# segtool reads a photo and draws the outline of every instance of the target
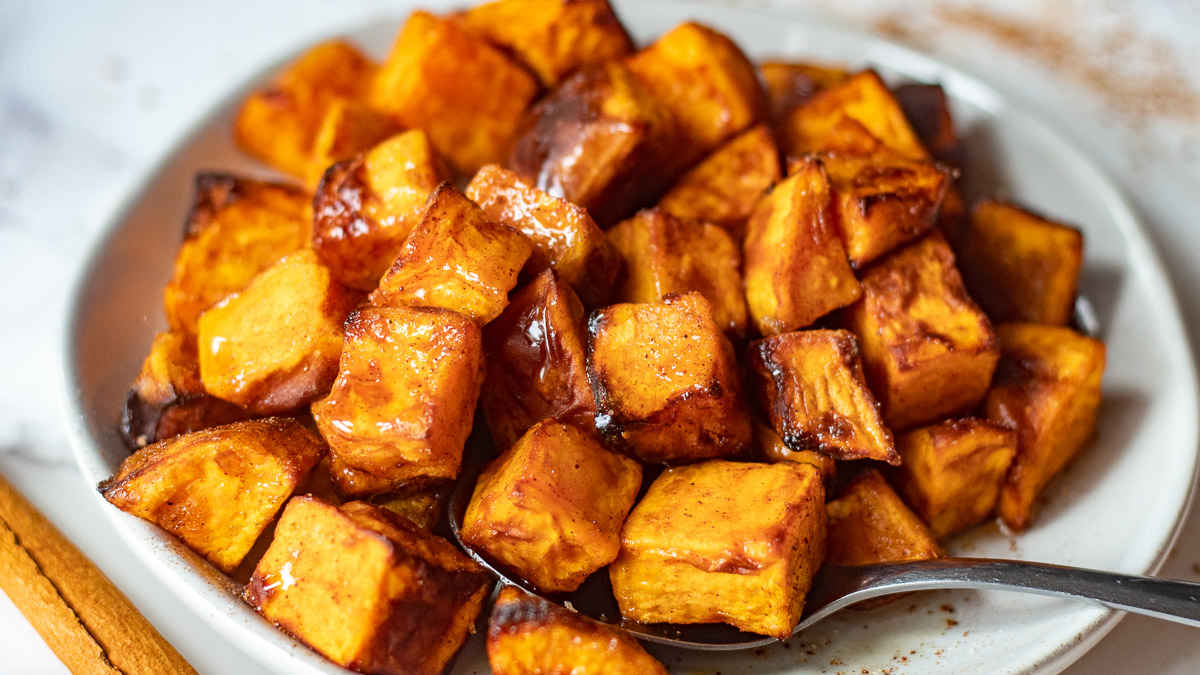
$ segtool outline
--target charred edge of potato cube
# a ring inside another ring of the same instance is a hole
[[[756,449],[762,461],[773,463],[788,461],[812,465],[818,469],[823,485],[832,486],[837,476],[837,461],[830,456],[811,450],[792,450],[769,424],[756,420],[754,424],[754,436]]]
[[[422,530],[432,532],[440,520],[447,507],[453,486],[451,481],[422,481],[418,480],[408,484],[402,489],[389,494],[372,497],[370,502],[407,519]]]
[[[826,560],[830,564],[848,566],[930,559],[941,557],[943,553],[933,534],[926,525],[903,501],[876,469],[867,468],[861,470],[845,484],[837,497],[826,504],[828,519],[828,551]]]
[[[935,159],[957,169],[965,167],[966,150],[957,133],[945,91],[940,84],[915,83],[906,83],[894,88],[892,92],[915,133]]]

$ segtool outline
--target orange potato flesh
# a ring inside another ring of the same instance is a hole
[[[774,123],[781,121],[789,111],[813,97],[817,92],[840,84],[850,77],[850,73],[841,68],[824,64],[767,61],[759,64],[758,69],[763,82],[768,103],[769,119]]]
[[[400,131],[394,119],[390,116],[353,99],[341,99],[334,102],[325,113],[314,139],[306,180],[307,187],[315,192],[326,171],[335,163],[349,159],[360,153],[364,152]]]
[[[823,485],[830,485],[835,480],[837,473],[837,462],[833,458],[821,453],[810,450],[795,451],[788,447],[782,439],[770,425],[756,421],[754,425],[754,441],[756,449],[762,460],[771,463],[786,461],[808,464],[813,466],[819,471]]]
[[[828,519],[828,563],[849,566],[931,559],[943,556],[942,552],[933,534],[921,519],[909,509],[876,469],[864,469],[846,484],[836,498],[826,504]]]

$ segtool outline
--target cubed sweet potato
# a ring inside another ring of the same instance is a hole
[[[828,519],[828,563],[837,565],[850,566],[940,558],[942,552],[933,534],[926,525],[902,500],[876,469],[864,469],[842,488],[837,498],[826,504]]]
[[[794,62],[768,61],[759,64],[759,72],[764,85],[768,103],[769,119],[774,123],[781,121],[789,111],[813,97],[817,92],[840,84],[850,77],[850,73],[842,68],[826,64]]]
[[[716,324],[730,336],[737,337],[745,332],[747,320],[745,301],[741,286],[741,251],[732,236],[720,227],[707,222],[684,220],[673,216],[661,209],[642,210],[610,230],[607,235],[623,257],[625,271],[617,295],[622,301],[644,303],[657,301],[666,295],[698,292],[709,302]]]
[[[202,313],[231,294],[241,291],[255,276],[287,255],[308,245],[311,230],[310,201],[306,194],[292,187],[240,178],[227,174],[201,173],[196,177],[194,201],[185,226],[185,238],[175,260],[173,277],[164,290],[164,306],[170,330],[195,335],[197,320]]]
[[[373,498],[371,503],[404,517],[423,530],[431,533],[440,521],[448,504],[453,483],[446,481],[427,484],[417,482],[415,486],[407,486],[399,491]],[[336,496],[336,485],[332,490]]]
[[[492,463],[480,476],[464,517],[461,532],[462,540],[545,592],[569,592],[577,589],[589,575],[615,560],[620,546],[620,530],[641,486],[642,470],[639,463],[604,446],[594,432],[551,420],[538,423]]]
[[[120,509],[161,526],[227,574],[234,571],[292,493],[325,453],[325,447],[318,436],[293,419],[272,418],[240,422],[179,436],[140,449],[124,461],[114,475],[99,486],[105,498]]]
[[[958,169],[965,167],[965,149],[956,129],[947,95],[940,84],[906,83],[894,88],[893,95],[922,144],[937,161]]]
[[[526,109],[539,90],[537,80],[520,65],[455,20],[439,18],[425,11],[416,11],[409,16],[373,83],[371,102],[376,107],[393,115],[403,127],[424,129],[435,147],[460,173],[470,174],[485,164],[501,162],[508,153]]]
[[[308,188],[315,191],[326,171],[334,164],[366,151],[402,130],[391,116],[354,99],[338,99],[331,104],[324,116],[314,138],[306,180]]]
[[[801,163],[789,178],[780,183],[756,205],[748,222],[744,250],[744,288],[750,316],[760,333],[767,336],[804,328],[833,310],[853,303],[862,293],[833,224],[830,210],[831,200],[828,180],[819,160],[809,159]]]
[[[899,463],[891,433],[884,425],[877,404],[864,379],[858,344],[853,334],[842,330],[813,330],[780,334],[751,344],[749,352],[750,366],[756,377],[756,391],[775,428],[789,448],[797,451],[814,450],[841,460],[870,459]]]
[[[991,421],[1017,430],[1017,451],[1000,494],[996,512],[1013,529],[1024,529],[1030,524],[1036,500],[1048,483],[1078,454],[1094,431],[1100,399],[1100,386],[1106,358],[1105,345],[1097,340],[1082,336],[1068,328],[1030,324],[1003,324],[996,329],[1003,355],[992,386],[983,408]]]
[[[869,269],[862,278],[863,298],[845,312],[846,323],[857,335],[862,349],[867,380],[882,405],[885,422],[895,431],[968,411],[981,400],[988,387],[1000,352],[990,321],[967,295],[948,245],[938,232],[934,232],[919,241],[893,253]]]
[[[426,306],[441,307],[462,313],[482,325],[498,316],[507,305],[509,291],[516,285],[519,273],[532,251],[532,245],[528,238],[509,226],[494,222],[485,216],[479,207],[450,184],[444,182],[429,196],[422,219],[407,239],[400,253],[370,297],[370,304],[380,306]]]
[[[826,533],[824,493],[818,471],[810,465],[788,462],[774,464],[734,463],[719,460],[665,470],[653,483],[642,501],[633,509],[623,529],[620,555],[610,567],[612,586],[623,618],[649,623],[729,623],[742,630],[786,639],[799,619],[813,575],[824,560]]]
[[[668,297],[656,303],[614,305],[592,313],[588,320],[589,346],[587,369],[596,403],[596,427],[609,443],[649,462],[678,463],[739,454],[751,444],[752,432],[748,408],[742,397],[740,374],[731,346],[714,321],[707,301],[698,292]]]
[[[804,450],[796,451],[787,446],[771,425],[760,421],[754,421],[754,442],[756,451],[763,461],[772,462],[790,461],[800,463],[809,464],[818,469],[823,485],[831,485],[837,474],[837,462],[832,457],[812,450]]]
[[[259,275],[243,291],[204,313],[199,319],[199,368],[205,388],[211,394],[263,415],[285,412],[325,395],[334,379],[342,346],[344,320],[361,300],[361,294],[337,283],[310,248],[289,255]]]
[[[336,379],[328,396],[311,406],[317,427],[332,449],[334,483],[343,494],[353,495],[387,493],[411,481],[450,480],[457,477],[484,372],[481,333],[469,318],[452,311],[433,307],[364,308],[354,312],[346,322],[346,335]]]
[[[337,507],[306,497],[295,497],[288,504],[280,520],[271,545],[257,567],[246,589],[246,601],[266,618],[339,665],[362,672],[386,675],[442,675],[468,637],[494,585],[488,573],[444,539],[424,532],[400,516],[361,501]]]

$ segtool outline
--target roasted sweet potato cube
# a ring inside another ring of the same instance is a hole
[[[425,531],[432,532],[444,513],[450,497],[452,482],[438,482],[427,486],[417,482],[416,487],[406,487],[394,493],[374,498],[371,503],[404,517]],[[336,486],[334,492],[336,496]]]
[[[120,509],[154,523],[174,535],[225,573],[233,572],[291,494],[324,454],[325,448],[319,437],[291,418],[270,418],[244,421],[179,436],[147,446],[128,457],[113,476],[99,486],[105,498]]]
[[[158,333],[126,399],[118,429],[124,442],[132,450],[179,435],[251,418],[249,411],[210,395],[205,390],[200,376],[196,341],[193,336],[170,332]]]
[[[462,16],[465,26],[513,54],[538,76],[544,86],[553,87],[566,76],[583,67],[619,58],[632,51],[632,42],[607,0],[496,0],[470,9]]]
[[[745,301],[741,286],[741,252],[736,241],[719,226],[707,222],[684,220],[673,216],[661,209],[644,210],[610,230],[608,236],[624,258],[625,273],[617,295],[622,301],[643,303],[654,302],[669,294],[700,293],[708,301],[716,324],[730,336],[740,336],[745,332],[747,320]]]
[[[830,210],[831,200],[828,180],[819,161],[811,159],[804,161],[790,177],[779,184],[758,202],[748,222],[744,250],[744,288],[750,316],[759,332],[767,336],[806,327],[833,310],[851,304],[860,297],[862,290],[847,259],[845,250],[834,228]]]
[[[829,180],[839,232],[852,266],[861,268],[899,245],[917,238],[934,227],[943,198],[950,183],[950,177],[947,171],[931,163],[876,156],[867,157],[828,152],[820,157]]]
[[[509,165],[521,178],[545,192],[584,207],[601,227],[607,227],[657,199],[686,165],[677,153],[679,128],[670,112],[651,96],[627,68],[615,62],[607,62],[570,76],[531,109],[523,135],[517,140]]]
[[[774,464],[736,463],[717,460],[663,471],[631,513],[623,529],[620,554],[609,570],[614,593],[623,617],[647,623],[668,622],[683,624],[725,622],[745,631],[786,639],[799,619],[812,578],[824,558],[826,534],[824,491],[815,466],[788,462]]]
[[[462,313],[482,325],[498,316],[508,304],[508,292],[516,285],[519,273],[532,251],[531,241],[517,230],[488,219],[477,205],[448,183],[443,183],[430,195],[421,221],[406,240],[400,253],[370,298],[370,303],[379,306],[429,306],[446,308]]]
[[[240,293],[204,313],[199,320],[199,368],[205,388],[211,394],[263,415],[286,412],[326,394],[334,379],[342,346],[344,320],[361,300],[361,294],[337,283],[312,250],[306,249],[290,255],[258,276]]]
[[[997,322],[1026,322],[1065,326],[1072,316],[1078,279],[1083,257],[1083,235],[1078,229],[1045,219],[1011,204],[988,200],[976,206],[962,240],[960,249],[964,279],[973,296],[988,315]]]
[[[771,61],[759,64],[759,72],[765,87],[770,121],[776,123],[783,119],[789,111],[813,97],[817,92],[840,84],[850,77],[850,73],[842,68],[825,64]]]
[[[812,330],[781,334],[751,344],[749,352],[750,364],[756,378],[756,388],[764,409],[768,411],[773,427],[789,447],[797,451],[814,450],[837,459],[875,459],[895,464],[899,462],[890,431],[884,425],[875,400],[864,379],[858,344],[853,334],[842,330]]]
[[[445,309],[426,307],[398,308],[365,307],[354,312],[346,322],[346,336],[335,382],[328,396],[311,406],[317,427],[331,448],[335,483],[343,494],[355,495],[390,492],[411,481],[450,480],[457,477],[484,372],[481,332],[466,316]],[[345,468],[368,475],[356,482],[345,474]]]
[[[505,450],[536,423],[545,419],[554,419],[584,428],[594,428],[595,403],[586,370],[586,338],[583,307],[573,291],[561,281],[553,270],[547,270],[513,296],[512,302],[500,316],[484,328],[483,337],[488,371],[480,402],[495,444]]]
[[[1029,324],[1006,324],[998,327],[997,332],[1003,354],[984,406],[988,419],[1017,431],[1017,452],[1000,493],[996,511],[1011,528],[1025,529],[1030,523],[1036,499],[1051,479],[1077,455],[1094,431],[1100,399],[1100,386],[1106,358],[1105,345],[1097,340],[1082,336],[1067,328]]]
[[[580,614],[523,592],[514,586],[504,586],[499,592],[489,619],[487,637],[487,655],[493,675],[529,675],[533,673],[603,673],[609,675],[667,675],[667,669],[626,632],[592,620]]]
[[[719,225],[740,241],[744,233],[745,223],[762,194],[779,180],[781,175],[779,152],[769,128],[760,125],[738,135],[687,171],[658,203],[660,208],[680,218],[709,221]]]
[[[754,66],[732,40],[716,30],[688,21],[662,35],[656,42],[638,52],[626,61],[630,69],[681,124],[684,141],[677,151],[692,159],[702,156],[736,134],[763,119],[766,111],[765,97]]]
[[[885,422],[896,431],[971,410],[986,393],[1000,352],[989,320],[967,295],[948,245],[938,232],[934,233],[888,256],[868,270],[862,280],[864,297],[844,313],[848,325],[857,336],[862,349],[867,380],[882,405]]]
[[[488,218],[516,229],[528,237],[533,245],[533,251],[523,271],[529,277],[553,267],[563,281],[571,286],[589,306],[597,306],[606,301],[620,269],[620,256],[584,208],[542,191],[523,181],[513,172],[493,164],[480,169],[465,190],[466,196],[477,203]]]
[[[714,321],[707,301],[698,292],[668,297],[656,303],[614,305],[592,313],[588,320],[589,346],[587,369],[597,407],[596,427],[609,443],[648,462],[678,463],[734,455],[748,448],[753,437],[748,408],[741,396],[740,372],[731,346]]]
[[[442,538],[424,532],[399,515],[360,501],[336,507],[308,497],[294,497],[288,504],[277,526],[272,544],[257,567],[246,589],[246,601],[266,618],[339,665],[362,672],[386,675],[438,675],[444,673],[474,627],[494,584],[487,572]]]
[[[756,420],[754,424],[754,441],[756,451],[763,460],[771,463],[786,461],[809,464],[818,469],[823,485],[830,485],[835,478],[837,473],[836,460],[829,456],[812,450],[793,450],[787,446],[777,432],[768,424]]]
[[[965,166],[965,149],[955,127],[948,98],[940,84],[906,83],[894,88],[893,94],[921,143],[938,162],[960,169]]]
[[[454,20],[438,18],[424,10],[410,14],[373,84],[371,103],[378,108],[392,114],[403,127],[424,129],[435,147],[460,173],[470,174],[485,164],[501,162],[508,153],[526,109],[538,92],[538,82],[522,66]]]
[[[312,48],[289,66],[267,87],[250,95],[243,103],[234,122],[235,140],[240,148],[257,159],[283,172],[303,180],[308,176],[315,141],[329,108],[340,99],[362,99],[367,92],[377,67],[354,46],[342,41],[329,41]]]
[[[544,592],[569,592],[577,589],[589,575],[615,560],[620,546],[620,530],[641,486],[642,470],[639,463],[604,446],[594,432],[551,420],[538,423],[492,463],[480,476],[463,519],[461,536],[464,543],[480,551]]]
[[[828,562],[835,565],[850,566],[940,558],[942,552],[935,537],[926,525],[902,500],[876,469],[864,469],[846,484],[835,499],[826,504],[828,519]]]
[[[364,291],[374,290],[401,250],[408,236],[423,217],[429,196],[448,176],[446,169],[423,131],[413,130],[391,137],[362,154],[329,167],[314,197],[313,232],[313,247],[342,283]]]
[[[202,173],[196,177],[194,202],[187,219],[184,241],[175,259],[174,273],[164,292],[164,305],[170,330],[195,335],[197,318],[205,311],[228,296],[245,288],[255,276],[287,255],[308,245],[311,230],[310,199],[304,192],[287,186],[260,182],[224,174]]]
[[[308,188],[315,191],[327,169],[334,164],[366,151],[402,130],[391,116],[354,99],[339,99],[332,103],[323,118],[314,139],[306,179]]]
[[[904,114],[899,104],[875,71],[868,70],[856,74],[845,81],[820,92],[788,113],[780,126],[781,144],[786,153],[798,156],[826,149],[826,138],[844,116],[855,120],[890,149],[904,157],[915,160],[927,160],[929,156]]]
[[[992,511],[1016,449],[1016,432],[981,419],[967,418],[951,420],[913,430],[897,437],[896,442],[902,463],[893,473],[894,483],[907,504],[928,524],[931,531],[939,539],[983,521]]]

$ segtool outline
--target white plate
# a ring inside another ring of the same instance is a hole
[[[1163,269],[1121,192],[1090,161],[1051,130],[977,80],[933,59],[865,34],[744,11],[704,5],[617,2],[622,17],[641,43],[686,19],[699,19],[731,35],[753,58],[782,57],[875,66],[888,76],[942,82],[953,99],[955,115],[972,157],[968,172],[973,182],[1084,229],[1087,255],[1080,288],[1096,307],[1109,351],[1097,440],[1052,486],[1032,530],[1010,538],[989,525],[950,543],[952,554],[1020,558],[1133,573],[1152,573],[1162,561],[1187,510],[1197,463],[1197,392],[1192,359]],[[162,161],[115,219],[81,275],[65,345],[66,403],[76,456],[85,476],[95,483],[109,476],[127,454],[113,429],[124,397],[156,330],[162,329],[161,291],[169,277],[197,170],[219,170],[256,175],[267,173],[234,150],[230,131],[233,109],[245,90],[224,101]],[[716,655],[653,649],[675,672],[768,673],[869,672],[907,673],[1054,672],[1069,664],[1113,626],[1117,616],[1098,607],[1046,598],[991,592],[949,592],[910,597],[880,611],[843,613],[784,645],[753,652]],[[163,532],[96,499],[143,562],[216,629],[271,670],[282,673],[344,673],[259,618],[236,597],[237,587]],[[382,55],[405,11],[392,22],[376,23],[350,36]],[[454,672],[487,673],[479,638],[472,639]]]

